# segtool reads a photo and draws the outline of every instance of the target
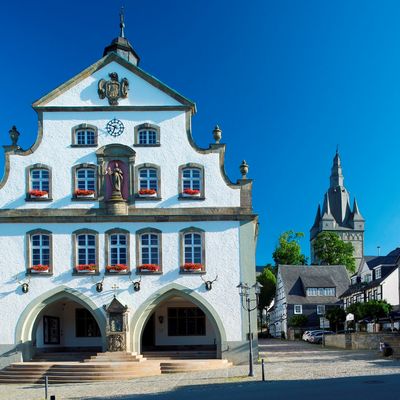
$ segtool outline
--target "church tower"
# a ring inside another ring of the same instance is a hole
[[[316,237],[320,232],[327,231],[331,231],[337,233],[343,241],[352,243],[354,248],[354,255],[357,269],[360,264],[364,253],[364,229],[365,221],[360,212],[355,198],[351,209],[350,204],[350,197],[348,192],[344,186],[344,179],[339,152],[336,151],[331,171],[330,182],[330,186],[324,197],[323,207],[318,206],[317,212],[314,223],[310,231],[311,260],[314,265],[318,263],[314,253],[314,242]]]

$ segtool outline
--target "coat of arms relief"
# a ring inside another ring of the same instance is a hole
[[[127,78],[124,78],[119,82],[118,74],[115,72],[109,73],[110,80],[101,79],[98,84],[98,94],[100,99],[108,98],[109,105],[118,105],[118,98],[128,98],[129,83]]]

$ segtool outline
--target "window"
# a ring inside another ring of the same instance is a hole
[[[127,260],[127,243],[125,234],[114,234],[110,236],[110,257],[111,265],[120,264],[125,264],[126,266]]]
[[[325,305],[317,305],[317,315],[324,315],[325,313]]]
[[[381,277],[381,267],[379,267],[375,269],[375,279],[380,279]]]
[[[202,250],[202,244],[201,235],[198,233],[188,233],[184,235],[184,263],[202,263],[202,256],[201,258]]]
[[[106,232],[106,254],[107,266],[106,268],[108,272],[128,272],[129,268],[129,232],[121,229],[114,229]]]
[[[90,147],[97,146],[98,131],[96,127],[88,124],[82,124],[77,126],[72,129],[72,147]]]
[[[74,191],[73,198],[81,200],[93,200],[96,196],[96,181],[97,177],[96,172],[96,166],[91,164],[80,164],[72,168],[73,183]]]
[[[364,274],[363,280],[366,284],[367,283],[371,282],[372,279],[371,274],[366,274],[365,276]]]
[[[29,258],[28,261],[28,268],[31,273],[43,273],[47,274],[52,272],[52,239],[51,232],[44,230],[35,230],[27,233],[27,242]]]
[[[48,201],[51,197],[51,168],[45,165],[41,164],[35,164],[26,168],[26,191],[27,195],[26,200],[31,201],[42,200]]]
[[[320,288],[314,287],[316,288],[307,288],[306,292],[307,294],[307,296],[336,296],[336,288]]]
[[[31,172],[31,189],[34,190],[44,191],[48,192],[49,190],[49,173],[47,169],[32,169]]]
[[[146,145],[156,144],[157,142],[157,133],[155,130],[151,129],[142,129],[138,131],[139,139],[139,144]]]
[[[77,171],[77,189],[81,190],[94,191],[95,189],[95,171],[92,169],[86,169],[82,168],[78,170]]]
[[[99,327],[96,321],[91,312],[86,309],[81,308],[77,308],[75,311],[75,327],[76,337],[100,337],[101,335]]]
[[[195,228],[188,228],[180,232],[181,236],[181,270],[188,272],[201,272],[205,270],[205,252],[204,233],[201,229]]]
[[[351,284],[353,285],[357,283],[357,276],[353,276],[355,277],[351,277]]]
[[[135,146],[160,146],[160,130],[158,126],[147,123],[135,127]]]
[[[72,236],[73,240],[74,253],[73,260],[73,267],[75,272],[82,273],[91,273],[98,272],[98,234],[96,231],[87,229],[80,229],[82,230],[75,231]]]
[[[178,307],[180,308],[168,308],[168,336],[202,336],[206,335],[206,320],[204,312],[200,309],[196,307],[192,307],[188,308]]]
[[[139,231],[136,233],[137,251],[137,267],[139,272],[161,272],[161,231],[156,229],[148,228]]]
[[[294,314],[302,314],[302,305],[294,305]]]
[[[136,195],[137,199],[144,200],[159,200],[161,191],[160,186],[161,182],[160,175],[160,168],[154,164],[147,163],[136,166],[135,171],[135,179]]]
[[[182,175],[182,179],[183,189],[185,192],[185,189],[196,190],[200,191],[201,187],[201,172],[199,169],[195,168],[187,168],[183,170]]]
[[[189,199],[204,199],[204,174],[203,167],[198,164],[190,163],[179,167],[179,176],[180,198]]]
[[[157,170],[154,168],[143,168],[139,170],[139,191],[143,189],[152,189],[156,191],[156,193],[158,189],[157,180]]]

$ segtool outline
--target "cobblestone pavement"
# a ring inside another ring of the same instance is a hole
[[[321,379],[366,376],[370,379],[374,376],[396,374],[400,374],[400,361],[382,358],[378,352],[336,350],[301,342],[289,342],[278,340],[264,340],[260,342],[260,358],[264,358],[266,376],[267,380],[278,383],[283,380],[288,381],[307,381]],[[209,385],[221,383],[235,385],[255,384],[261,378],[261,367],[258,363],[255,367],[255,378],[248,378],[248,365],[234,367],[226,370],[219,370],[186,374],[163,375],[155,377],[133,379],[128,381],[101,383],[91,383],[56,385],[50,385],[49,394],[56,395],[56,400],[99,399],[123,399],[144,397],[143,395],[159,394],[164,398],[163,394],[181,389],[196,387],[200,389]],[[0,385],[0,400],[44,400],[44,389],[42,385]]]

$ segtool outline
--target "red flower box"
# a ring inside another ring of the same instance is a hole
[[[39,197],[37,198],[48,196],[48,192],[47,191],[37,190],[32,190],[28,192],[31,197]]]
[[[31,270],[38,272],[44,272],[49,270],[49,266],[48,265],[36,264],[38,265],[33,265],[31,268]]]
[[[138,265],[138,270],[157,271],[161,270],[160,269],[160,266],[156,264],[143,264],[139,266]]]
[[[75,191],[75,195],[78,196],[90,196],[94,195],[95,192],[92,190],[88,190],[78,189],[76,190]]]
[[[140,189],[138,193],[140,194],[138,195],[154,195],[158,192],[154,189]]]
[[[96,265],[94,264],[80,264],[76,266],[76,270],[79,271],[95,271],[96,269]]]
[[[200,263],[186,263],[183,265],[183,269],[186,270],[201,270],[203,267],[204,266]]]
[[[192,189],[184,189],[183,192],[184,194],[192,196],[198,195],[200,194],[200,190]]]
[[[116,264],[114,265],[110,265],[106,267],[106,270],[109,271],[117,271],[115,272],[126,271],[128,269],[127,265],[121,264]]]

